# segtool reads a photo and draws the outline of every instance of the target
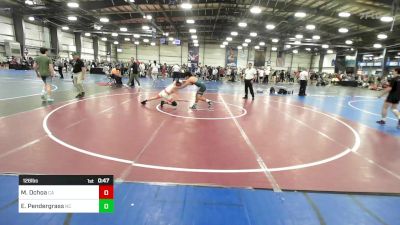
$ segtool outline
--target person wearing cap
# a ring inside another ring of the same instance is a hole
[[[41,95],[43,101],[51,102],[55,100],[51,98],[51,86],[48,82],[48,78],[50,77],[54,77],[55,73],[52,61],[47,55],[48,51],[48,49],[44,48],[40,48],[40,51],[41,55],[35,58],[33,67],[36,73],[37,77],[41,78],[44,83],[44,90],[45,92]]]
[[[72,54],[74,62],[73,65],[73,82],[78,92],[78,96],[77,94],[76,98],[81,98],[85,96],[85,94],[83,86],[83,81],[85,78],[86,68],[84,62],[81,60],[78,52],[73,52]]]

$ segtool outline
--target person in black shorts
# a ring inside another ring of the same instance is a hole
[[[385,94],[389,93],[384,104],[382,108],[382,119],[378,121],[377,122],[377,123],[382,125],[386,124],[387,111],[390,106],[392,111],[395,114],[398,119],[398,123],[397,128],[400,129],[400,114],[398,109],[398,105],[400,101],[400,68],[396,68],[394,72],[394,76],[390,81],[390,87],[386,88],[383,92],[379,97],[380,98],[384,96]]]

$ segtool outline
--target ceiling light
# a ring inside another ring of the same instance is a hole
[[[26,0],[25,3],[25,4],[29,5],[33,5],[35,3],[31,0]]]
[[[151,20],[152,19],[152,15],[147,15],[146,18],[147,20]]]
[[[260,47],[261,46],[265,46],[265,42],[259,42]]]
[[[172,37],[171,37],[167,40],[172,41],[175,39]]]
[[[253,47],[258,50],[259,49],[261,48],[258,46]]]
[[[352,45],[353,43],[353,41],[351,40],[347,40],[344,42],[348,45]]]
[[[195,22],[196,21],[192,19],[188,19],[187,18],[186,23],[190,24],[194,24]]]
[[[239,50],[243,48],[242,46],[237,46],[237,50],[238,48]]]
[[[63,25],[62,30],[69,30],[69,27],[68,26],[64,26]]]
[[[181,6],[181,8],[186,9],[191,9],[192,7],[193,6],[189,3],[182,3]]]
[[[73,8],[78,8],[79,6],[79,4],[75,2],[68,2],[67,5],[68,7]]]
[[[140,38],[140,35],[138,34],[134,34],[133,37],[136,38]]]
[[[200,45],[198,43],[194,43],[194,46],[197,47]]]
[[[272,47],[271,50],[273,51],[277,51],[277,47]]]
[[[337,30],[341,33],[347,33],[349,30],[346,28],[340,28]]]
[[[155,46],[157,44],[155,42],[151,42],[150,44],[151,46]]]
[[[226,42],[223,42],[223,45],[228,45],[228,42],[224,41]]]
[[[287,44],[286,46],[285,44],[285,48],[291,48],[291,45]]]
[[[101,17],[103,18],[100,18],[100,22],[107,23],[109,22],[109,19],[105,17]]]
[[[238,25],[240,27],[247,27],[247,23],[243,22],[239,22]]]
[[[128,30],[126,27],[122,27],[121,26],[120,31],[125,32],[129,31]]]
[[[162,34],[167,37],[169,36],[169,33],[167,32]]]
[[[87,33],[89,32],[85,33],[86,38],[87,37],[91,36],[91,33]]]
[[[148,43],[149,41],[149,39],[143,39],[143,42]]]
[[[34,21],[36,19],[32,16],[31,16],[28,18],[30,21]]]
[[[198,43],[198,40],[193,40],[193,43]]]
[[[251,41],[251,39],[245,39],[246,44],[247,43],[250,43]]]
[[[143,25],[142,28],[144,30],[149,30],[151,28],[149,26],[145,25]]]
[[[232,37],[227,37],[226,40],[228,41],[232,41],[233,40]]]
[[[395,19],[393,17],[389,16],[383,16],[379,19],[383,22],[391,22]]]
[[[232,36],[237,36],[238,34],[238,32],[234,31],[232,32],[231,33]]]
[[[311,51],[311,48],[305,48],[306,51]]]
[[[117,52],[122,52],[122,49],[118,48],[117,47]]]
[[[130,38],[124,38],[125,41],[130,41]]]
[[[196,33],[197,32],[196,29],[189,29],[189,32],[192,33]]]
[[[255,32],[251,32],[250,35],[252,37],[256,37],[257,35],[257,33]]]
[[[248,43],[243,43],[242,45],[243,47],[247,47],[248,45]]]
[[[113,33],[111,34],[113,37],[117,37],[118,35],[118,33]]]
[[[307,25],[306,24],[306,29],[311,30],[315,30],[316,26],[311,24]]]
[[[225,48],[225,45],[220,45],[220,48]]]
[[[108,38],[104,37],[100,39],[103,41],[107,41],[107,39]]]
[[[376,43],[372,46],[375,48],[382,48],[382,45],[378,43]]]
[[[99,30],[101,30],[102,26],[94,24],[94,29]]]
[[[75,16],[68,16],[68,20],[72,21],[76,21],[77,19],[77,17]]]
[[[301,34],[297,34],[295,37],[295,38],[300,39],[304,38],[303,37],[303,35]]]
[[[327,51],[328,54],[333,54],[333,50],[330,49],[328,50]]]
[[[321,47],[326,49],[329,48],[329,45],[325,44],[324,43]]]
[[[273,39],[272,40],[273,43],[278,43],[279,41],[280,40],[275,38]]]
[[[350,48],[351,51],[354,51],[354,48]]]
[[[117,45],[120,43],[118,41],[114,41],[114,44]]]
[[[135,41],[134,43],[135,45],[139,45],[139,41]]]
[[[266,27],[266,29],[271,30],[275,29],[275,25],[271,24],[267,24]]]
[[[196,35],[191,35],[192,40],[193,39],[197,39],[199,37]]]
[[[299,41],[295,41],[294,44],[299,45],[302,43]]]
[[[307,14],[303,12],[296,12],[294,16],[299,18],[303,18],[307,16]]]
[[[262,10],[261,9],[259,6],[253,6],[250,10],[250,12],[254,14],[258,14],[261,13]]]
[[[340,17],[349,17],[352,15],[348,12],[341,12],[337,15]]]
[[[318,35],[314,35],[313,37],[312,35],[312,39],[316,40],[320,40],[322,38]]]
[[[386,34],[380,33],[382,34],[378,34],[377,37],[377,38],[382,40],[383,39],[387,39],[388,36]]]
[[[297,48],[296,50],[295,48],[292,52],[295,54],[299,53],[298,52]]]

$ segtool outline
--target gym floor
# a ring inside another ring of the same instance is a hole
[[[206,82],[207,89],[206,96],[215,102],[212,110],[201,104],[199,110],[189,110],[196,88],[191,87],[179,92],[180,100],[177,108],[168,107],[160,108],[158,101],[150,102],[145,106],[140,105],[140,100],[155,94],[169,83],[170,79],[157,81],[154,88],[149,79],[141,79],[142,88],[113,88],[103,85],[107,80],[104,75],[90,75],[86,82],[87,98],[77,101],[71,79],[54,78],[52,84],[55,102],[51,104],[43,103],[40,98],[42,83],[31,71],[0,70],[0,173],[0,186],[4,191],[0,193],[0,224],[97,224],[303,224],[400,224],[400,150],[400,131],[396,128],[397,120],[391,115],[386,126],[380,126],[374,122],[379,119],[383,99],[376,99],[378,93],[364,89],[329,86],[325,87],[308,86],[308,97],[300,97],[296,95],[270,96],[267,85],[254,86],[264,92],[257,93],[254,101],[242,99],[244,86],[239,82]],[[107,215],[69,214],[18,214],[17,174],[112,174],[116,180],[115,213]],[[298,85],[283,85],[297,93]]]

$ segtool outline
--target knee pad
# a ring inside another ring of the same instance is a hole
[[[170,104],[173,106],[177,106],[177,103],[178,102],[174,101]]]

